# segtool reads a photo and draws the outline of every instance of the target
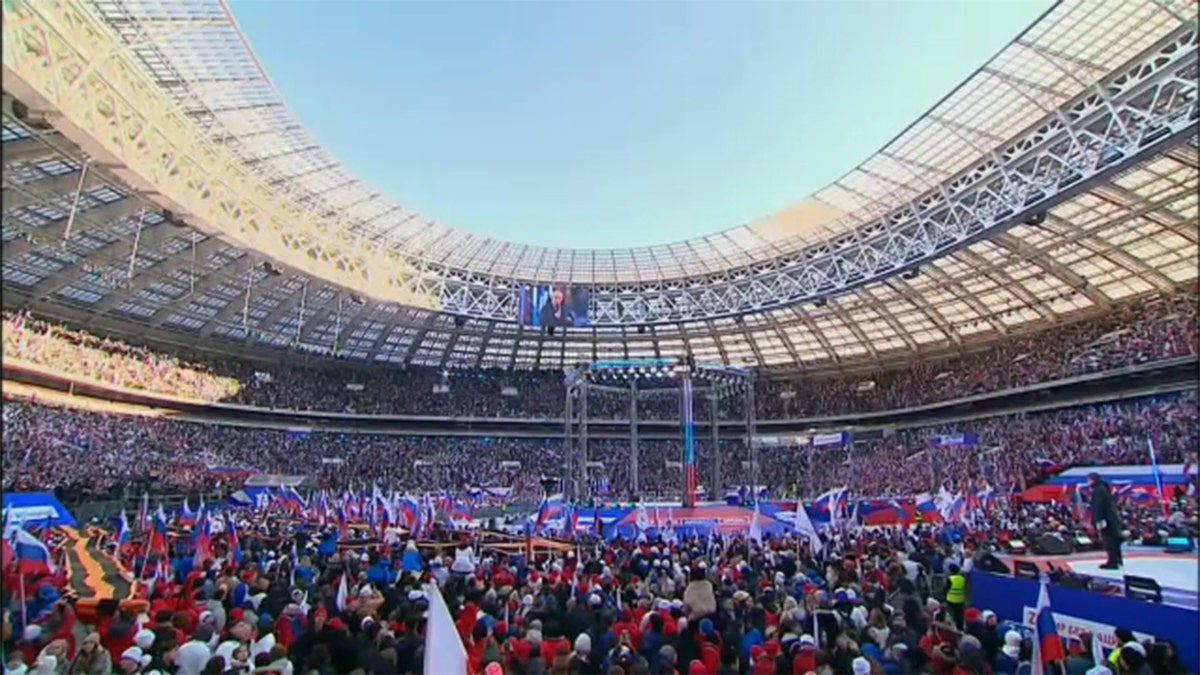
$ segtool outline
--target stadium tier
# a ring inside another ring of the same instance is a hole
[[[538,476],[560,474],[565,461],[561,432],[542,438],[474,436],[401,436],[346,432],[327,433],[200,423],[73,410],[31,402],[7,401],[4,408],[6,447],[21,449],[5,454],[5,485],[33,491],[57,490],[66,500],[79,490],[120,490],[130,481],[145,483],[158,480],[192,490],[228,479],[204,467],[235,467],[247,473],[311,476],[318,487],[337,493],[362,483],[403,491],[457,491],[464,486],[513,487],[515,498],[536,503],[542,489]],[[1196,392],[973,420],[961,424],[905,429],[882,437],[858,439],[852,445],[823,448],[782,446],[763,449],[758,455],[765,487],[777,497],[814,496],[851,481],[866,495],[887,496],[933,491],[945,482],[956,483],[982,478],[1007,495],[1035,482],[1047,467],[1136,463],[1145,453],[1146,438],[1153,439],[1163,463],[1182,463],[1200,444]],[[589,481],[597,498],[627,501],[637,496],[670,500],[681,492],[679,469],[668,468],[680,458],[680,439],[642,439],[639,444],[640,485],[631,486],[628,439],[599,439],[589,442]],[[746,485],[749,478],[745,445],[741,439],[722,440],[720,451],[726,457],[728,486]],[[723,497],[727,486],[711,482],[712,448],[702,444],[698,463],[703,483]],[[954,432],[972,436],[969,453],[960,445],[936,446],[931,439]],[[130,447],[140,450],[121,460]]]
[[[868,122],[904,128],[837,179],[782,210],[726,230],[646,247],[558,248],[468,233],[369,186],[308,130],[252,50],[265,5],[220,0],[5,0],[3,4],[3,655],[5,675],[937,675],[1200,673],[1200,75],[1196,0],[1067,0],[1054,3],[907,127],[890,117],[926,83],[880,69],[852,88],[854,59],[808,61],[811,26],[864,23],[835,50],[903,49],[917,23],[881,19],[910,0],[872,6],[865,17],[839,3],[737,3],[701,52],[672,40],[702,28],[722,3],[673,3],[671,25],[655,30],[655,8],[640,3],[286,3],[268,8],[267,64],[305,60],[302,78],[341,140],[366,138],[382,116],[389,137],[371,140],[406,190],[445,176],[422,158],[412,130],[431,139],[442,128],[456,174],[476,174],[538,203],[574,202],[550,177],[587,183],[659,233],[674,225],[651,206],[606,187],[590,155],[583,111],[537,124],[539,137],[572,126],[570,162],[537,169],[544,185],[485,170],[454,149],[520,147],[516,132],[455,132],[445,84],[470,62],[457,43],[484,53],[499,34],[508,41],[487,62],[488,96],[533,100],[536,88],[555,92],[546,106],[559,111],[573,86],[600,91],[612,118],[652,113],[652,94],[675,90],[637,80],[662,65],[638,54],[647,34],[661,54],[690,53],[707,82],[732,59],[804,77],[805,108],[825,106],[819,73],[834,77],[841,93],[826,104],[871,108],[871,118],[798,115],[805,133],[818,129],[818,164],[843,165],[852,138],[873,135]],[[533,64],[550,61],[563,70],[577,58],[537,51],[554,42],[609,66],[615,53],[590,57],[611,38],[637,70],[554,85]],[[963,3],[974,19],[933,33],[943,43],[982,44],[1022,3]],[[706,109],[786,104],[750,85],[706,87],[703,104],[674,127],[706,128]],[[713,150],[751,143],[744,122],[734,140],[712,131],[691,143]],[[800,63],[770,50],[772,30],[745,27],[769,15]],[[346,77],[332,63],[360,51],[378,70]],[[505,119],[507,103],[473,95],[471,108],[490,121]],[[729,184],[709,193],[753,191],[734,180],[739,160],[713,160]],[[539,86],[513,91],[499,84],[510,69]],[[527,238],[592,235],[590,223]],[[408,117],[422,102],[441,102],[434,120]],[[674,187],[716,214],[741,212]],[[461,204],[500,205],[452,185]],[[605,88],[609,78],[641,92],[636,101]],[[414,62],[387,64],[387,55],[412,50]]]
[[[48,367],[70,376],[125,388],[194,400],[233,403],[279,409],[386,415],[432,415],[455,417],[562,418],[565,389],[562,371],[453,370],[415,366],[407,369],[355,367],[335,361],[313,367],[232,360],[195,360],[42,321],[25,314],[7,314],[4,318],[4,355],[12,363],[23,362]],[[762,419],[808,418],[905,408],[1155,363],[1197,357],[1197,295],[1194,287],[1131,302],[1100,318],[1087,319],[1026,338],[1012,339],[970,355],[917,364],[911,367],[838,377],[760,380],[755,412]],[[598,392],[590,402],[590,415],[597,419],[629,419],[629,393]],[[678,397],[646,395],[638,401],[641,420],[679,420]],[[721,419],[739,420],[745,415],[741,399],[725,398],[717,409]],[[707,419],[711,408],[702,402],[696,406],[698,419]]]

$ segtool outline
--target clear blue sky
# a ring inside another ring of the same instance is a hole
[[[714,232],[772,213],[815,192],[876,151],[1016,36],[1052,4],[1047,0],[624,1],[408,2],[385,0],[232,0],[232,11],[285,98],[313,134],[352,170],[390,195],[446,223],[501,239],[562,247],[619,247],[663,243]]]

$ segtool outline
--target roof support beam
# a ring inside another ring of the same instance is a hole
[[[1063,241],[1076,241],[1093,252],[1136,274],[1161,290],[1166,291],[1175,287],[1174,281],[1156,269],[1130,254],[1122,247],[1111,247],[1093,233],[1094,228],[1085,229],[1077,227],[1053,214],[1049,214],[1043,227],[1053,230],[1057,235],[1054,245],[1061,246]],[[1130,214],[1125,214],[1105,224],[1106,228],[1114,224],[1122,223],[1137,217]],[[1177,230],[1166,228],[1178,234]]]
[[[290,293],[286,299],[274,307],[259,325],[262,333],[277,333],[276,329],[284,318],[294,313],[299,316],[296,332],[292,337],[293,344],[298,343],[300,334],[306,321],[316,312],[306,304],[310,298],[308,294],[309,288],[314,282],[307,277],[285,276],[278,286],[274,286],[272,290],[276,290],[291,281],[302,281],[301,285]],[[248,346],[255,338],[251,335],[247,335],[245,341]],[[301,303],[305,303],[302,312]]]
[[[962,339],[960,335],[945,319],[938,311],[934,309],[924,297],[914,291],[910,285],[898,279],[884,280],[885,284],[933,323],[943,334],[961,350],[962,344]],[[982,320],[989,320],[984,316],[980,315]]]
[[[881,302],[872,294],[864,290],[858,291],[858,296],[879,315],[912,352],[918,352],[921,348],[908,331],[903,328],[887,304]]]
[[[182,269],[188,269],[193,263],[192,252],[196,254],[194,276],[194,286],[197,291],[202,290],[203,284],[210,275],[205,275],[203,269],[204,261],[209,253],[218,249],[223,245],[218,239],[211,237],[197,243],[183,252],[178,256],[167,260],[160,264],[135,274],[132,282],[122,289],[118,289],[92,307],[99,314],[106,313],[126,299],[137,296],[139,291],[157,281],[164,281],[176,286],[180,282],[170,277],[171,272]],[[143,234],[142,247],[147,244],[147,235],[152,233],[165,240],[173,229],[186,234],[186,231],[164,224],[155,227]],[[189,287],[188,291],[182,295],[175,302],[191,297],[193,290]],[[163,309],[169,308],[174,303],[168,303]]]
[[[833,312],[859,341],[867,352],[873,358],[878,358],[879,354],[876,348],[856,321],[853,321],[843,307],[834,302],[829,305]]]
[[[765,362],[757,341],[753,337],[751,330],[743,322],[742,326],[744,339],[750,347],[756,361],[756,367],[763,367]],[[744,367],[744,364],[730,364],[739,367]]]
[[[144,206],[140,201],[126,198],[119,201],[78,211],[72,227],[73,233],[77,234],[94,229],[101,229],[100,223],[107,224],[128,217],[137,215]],[[27,229],[33,240],[19,238],[4,244],[4,257],[18,256],[24,252],[52,244],[61,245],[62,237],[66,230],[66,226],[70,219],[65,217],[44,227]],[[158,230],[160,226],[149,226],[144,228],[139,248],[147,245],[146,237],[150,232]],[[94,258],[100,257],[112,244],[87,255],[89,262]],[[126,242],[131,250],[133,237]],[[128,251],[123,258],[128,260]],[[91,226],[81,229],[81,225]]]
[[[36,163],[55,158],[61,155],[63,151],[53,147],[36,135],[32,137],[4,142],[0,148],[5,164]],[[78,157],[79,149],[74,144],[57,134],[52,133],[56,144],[65,146],[63,150]]]
[[[4,211],[9,211],[48,202],[52,198],[74,193],[80,185],[80,172],[76,172],[55,176],[20,185],[12,184],[4,187],[0,198]],[[90,170],[83,181],[83,191],[87,192],[100,187],[105,187],[109,184]]]
[[[935,265],[930,265],[919,269],[925,274],[956,291],[955,295],[975,311],[978,316],[995,330],[1002,335],[1006,335],[1008,331],[1007,327],[997,318],[992,310],[983,304],[976,294],[970,292],[960,280],[951,277]],[[932,314],[941,316],[940,312],[930,306],[928,302],[919,293],[913,292],[912,297],[920,297]],[[911,288],[910,285],[901,280],[902,285]],[[961,343],[961,339],[955,341]]]
[[[151,322],[151,328],[159,328],[172,315],[180,312],[193,300],[208,293],[209,289],[230,277],[240,278],[244,288],[246,272],[255,264],[254,256],[247,254],[221,269],[214,272],[205,277],[205,283],[203,288],[197,287],[197,293],[185,295],[168,303],[158,311]],[[237,295],[228,303],[236,308],[241,308],[241,304],[236,301]],[[230,310],[229,304],[222,310]]]
[[[1058,317],[1047,307],[1043,301],[1032,294],[1023,283],[1017,281],[1007,270],[1005,266],[990,263],[980,255],[969,249],[962,251],[963,257],[968,258],[976,272],[983,275],[995,283],[1000,288],[1014,295],[1027,306],[1035,310],[1045,320],[1052,324],[1058,322]]]
[[[1112,299],[1102,293],[1091,285],[1089,281],[1080,275],[1051,257],[1045,251],[1036,248],[1008,233],[1004,233],[994,236],[992,241],[1019,256],[1039,266],[1060,279],[1069,287],[1080,293],[1099,306],[1108,307],[1112,305]]]
[[[240,327],[242,320],[239,313],[245,312],[247,316],[246,325],[247,338],[252,338],[254,334],[260,332],[265,324],[261,323],[254,325],[254,319],[249,317],[249,310],[254,308],[253,300],[255,295],[262,296],[269,295],[286,281],[288,277],[281,275],[268,275],[249,284],[248,292],[244,291],[236,297],[201,328],[200,335],[202,339],[209,337],[219,325],[231,325],[235,321]],[[241,275],[242,287],[246,289],[248,276],[251,272],[247,266],[246,272]],[[252,256],[245,256],[244,260]]]
[[[782,327],[775,312],[768,312],[766,316],[769,322],[784,345],[798,370],[804,370],[803,362],[795,345],[787,331]]]
[[[838,353],[833,348],[822,331],[816,326],[807,312],[801,309],[793,308],[793,312],[808,329],[825,351],[828,358],[831,362],[840,366],[842,359]]]

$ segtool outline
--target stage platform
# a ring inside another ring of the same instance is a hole
[[[1001,556],[1011,570],[1013,560],[1029,561],[1046,572],[1053,568],[1066,568],[1075,573],[1091,577],[1093,582],[1123,589],[1125,575],[1154,579],[1163,591],[1163,603],[1200,612],[1200,557],[1196,554],[1173,554],[1164,552],[1161,548],[1127,547],[1123,550],[1124,566],[1118,570],[1099,569],[1106,559],[1104,552],[1092,551],[1060,556]]]

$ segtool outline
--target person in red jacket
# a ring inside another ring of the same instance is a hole
[[[104,616],[98,620],[97,631],[101,637],[101,642],[104,647],[113,658],[113,666],[117,665],[120,655],[127,649],[135,645],[134,639],[138,629],[136,615],[132,613],[131,608],[121,608],[113,615]]]
[[[544,628],[544,635],[541,648],[542,657],[547,664],[553,663],[555,656],[561,653],[565,653],[569,654],[571,651],[571,644],[562,634],[561,628],[553,621],[547,624]]]

